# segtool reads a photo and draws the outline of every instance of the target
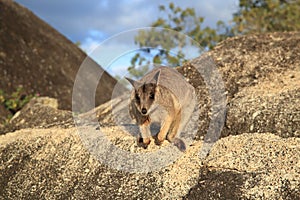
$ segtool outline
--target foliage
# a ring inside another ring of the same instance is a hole
[[[79,47],[83,44],[79,41],[76,41],[75,44],[75,45]]]
[[[205,18],[197,16],[195,10],[192,8],[183,9],[170,3],[168,7],[162,5],[158,7],[164,17],[159,17],[156,21],[151,24],[151,27],[155,27],[157,29],[145,30],[141,30],[135,38],[135,43],[139,45],[140,48],[142,48],[141,53],[137,53],[131,60],[131,66],[128,70],[132,76],[139,77],[148,68],[144,67],[142,70],[134,68],[138,65],[143,65],[150,63],[160,64],[164,62],[167,62],[169,66],[180,66],[185,60],[185,56],[183,50],[184,47],[188,45],[184,34],[190,36],[192,40],[197,41],[203,48],[212,48],[217,43],[225,38],[226,34],[221,34],[225,27],[223,22],[218,22],[216,30],[209,27],[202,27],[202,24]],[[172,49],[176,49],[177,54],[172,53]],[[174,30],[175,31],[168,31],[164,32],[163,29]],[[152,60],[147,60],[147,56],[152,58]],[[199,49],[200,51],[204,49]]]
[[[242,34],[257,33],[270,32],[295,31],[300,30],[300,0],[240,0],[239,5],[239,10],[234,14],[233,19],[234,25],[232,28],[234,34]]]
[[[14,114],[22,108],[23,108],[25,104],[29,102],[34,96],[35,95],[26,95],[24,92],[22,87],[18,87],[16,91],[10,94],[7,94],[1,90],[0,91],[0,103],[2,106],[3,104],[5,108],[11,112],[11,114]]]

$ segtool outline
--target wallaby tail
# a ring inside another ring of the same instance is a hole
[[[173,142],[174,146],[176,146],[180,151],[185,152],[186,150],[186,146],[184,142],[182,142],[184,141],[178,138],[174,138],[172,144]]]

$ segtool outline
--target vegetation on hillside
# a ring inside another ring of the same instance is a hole
[[[11,113],[7,116],[6,117],[8,121],[15,113],[23,108],[35,95],[31,95],[31,94],[28,95],[24,92],[22,87],[18,87],[16,91],[10,94],[5,93],[4,91],[0,89],[0,106],[5,107],[3,108],[10,112],[7,113]]]

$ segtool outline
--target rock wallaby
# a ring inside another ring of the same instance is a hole
[[[169,67],[157,67],[148,73],[138,81],[133,80],[129,78],[125,78],[133,85],[133,90],[130,97],[129,110],[131,118],[135,120],[140,129],[140,133],[137,138],[138,145],[147,148],[151,141],[150,139],[151,135],[150,126],[152,117],[155,113],[163,116],[160,122],[161,126],[159,133],[154,137],[156,145],[161,145],[165,139],[174,144],[181,151],[186,151],[186,146],[182,139],[177,138],[188,122],[193,112],[195,106],[196,100],[195,90],[176,70]]]

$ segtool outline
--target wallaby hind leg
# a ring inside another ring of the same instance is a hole
[[[160,130],[155,139],[155,143],[158,145],[161,145],[165,139],[169,131],[171,125],[173,121],[173,116],[169,115],[168,115],[163,123],[163,124]]]
[[[182,132],[186,127],[188,123],[191,119],[192,115],[194,114],[194,110],[196,105],[196,98],[197,97],[193,96],[192,100],[188,102],[188,105],[184,108],[186,109],[182,110],[181,121],[178,131],[178,134],[182,134]],[[181,137],[183,137],[186,135],[181,135]]]
[[[179,124],[179,127],[175,133],[175,128],[170,135],[169,137],[168,135],[168,140],[176,146],[179,150],[183,152],[186,151],[186,145],[183,140],[179,138],[179,136],[186,126],[192,114],[192,112],[186,112],[188,113],[183,113],[182,119]]]
[[[173,142],[173,140],[176,136],[177,135],[181,120],[181,111],[178,111],[176,114],[174,119],[170,128],[169,133],[167,136],[167,138],[169,142]]]
[[[175,146],[181,151],[184,152],[186,150],[186,146],[184,142],[180,139],[176,137],[179,132],[178,131],[181,124],[181,112],[178,112],[174,121],[172,125],[172,129],[167,136],[168,141],[172,143]]]

